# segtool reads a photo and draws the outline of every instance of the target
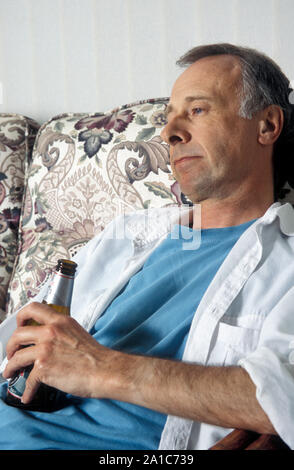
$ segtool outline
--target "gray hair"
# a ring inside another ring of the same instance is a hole
[[[190,50],[177,61],[177,66],[186,67],[205,57],[225,54],[236,56],[240,59],[242,74],[242,88],[240,92],[240,104],[239,115],[244,118],[250,119],[259,111],[273,104],[278,105],[282,110],[284,114],[284,124],[282,132],[274,146],[273,162],[275,198],[284,197],[285,191],[281,191],[287,180],[291,186],[294,187],[294,163],[292,162],[294,154],[294,116],[293,105],[289,102],[290,86],[290,82],[277,64],[270,58],[264,54],[254,49],[225,43],[214,44],[199,46]]]

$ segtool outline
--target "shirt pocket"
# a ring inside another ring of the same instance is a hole
[[[220,321],[218,328],[217,337],[209,358],[209,365],[220,365],[218,366],[227,365],[237,365],[239,360],[245,357],[257,348],[260,333],[260,329],[247,328],[228,324]]]

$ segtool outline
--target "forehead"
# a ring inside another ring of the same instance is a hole
[[[241,64],[239,58],[227,55],[206,57],[199,60],[188,67],[177,79],[173,87],[171,95],[171,102],[175,102],[185,100],[187,96],[207,96],[221,102],[226,102],[237,99],[241,84]]]

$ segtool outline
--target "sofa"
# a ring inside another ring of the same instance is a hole
[[[38,123],[33,119],[17,114],[0,114],[0,311],[0,322],[31,300],[49,277],[59,258],[70,258],[95,235],[99,233],[117,215],[138,210],[175,204],[192,204],[181,192],[171,172],[168,146],[160,139],[160,133],[165,123],[165,109],[169,98],[157,98],[131,103],[106,112],[84,113],[65,113],[53,117],[45,123]],[[293,190],[286,186],[282,202],[294,202]]]
[[[167,98],[143,101],[123,106],[106,113],[68,113],[56,116],[41,125],[26,116],[0,114],[0,157],[1,225],[0,236],[1,256],[0,279],[2,319],[32,299],[49,276],[58,258],[71,257],[96,234],[103,230],[106,225],[117,215],[131,211],[181,202],[181,196],[170,171],[168,146],[161,141],[160,132],[165,120],[164,112]]]

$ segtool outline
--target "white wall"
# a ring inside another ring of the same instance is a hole
[[[0,0],[0,79],[3,97],[2,104],[0,88],[0,112],[15,112],[30,116],[41,122],[57,114],[64,112],[104,111],[135,100],[169,95],[172,83],[180,72],[174,61],[190,48],[203,43],[228,42],[255,47],[268,54],[279,63],[290,79],[294,79],[293,38],[294,0],[43,0]]]

